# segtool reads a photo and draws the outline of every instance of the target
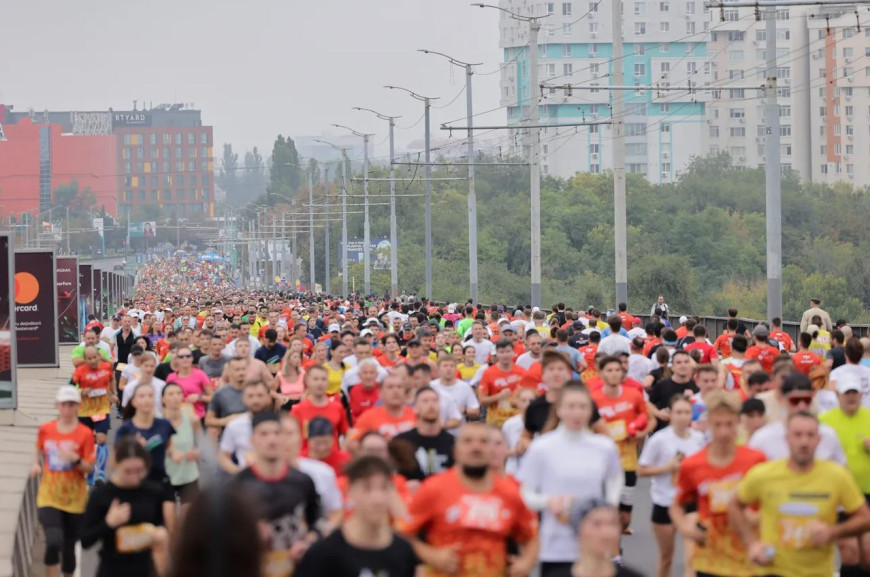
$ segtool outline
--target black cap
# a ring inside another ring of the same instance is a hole
[[[265,410],[267,411],[261,411],[253,414],[252,419],[252,430],[255,430],[259,425],[264,423],[271,422],[280,423],[280,419],[278,414],[272,411]]]
[[[130,354],[135,355],[141,354],[145,351],[141,345],[133,345],[130,350]]]
[[[421,346],[421,341],[418,339],[414,338],[409,341],[408,342],[406,346],[408,347],[415,346]]]
[[[582,321],[578,320],[574,320],[572,324],[572,328],[575,329],[585,329],[585,326]]]
[[[405,331],[413,331],[413,328],[411,324],[409,323],[407,323],[402,326],[402,330]]]
[[[332,424],[326,417],[314,417],[308,424],[308,438],[311,438],[325,436],[332,436],[334,429]]]
[[[765,413],[765,407],[764,403],[761,399],[755,398],[752,398],[745,400],[742,406],[741,414],[749,414],[755,412],[761,413],[763,416]]]

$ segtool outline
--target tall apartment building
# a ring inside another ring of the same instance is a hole
[[[702,88],[713,80],[708,58],[709,14],[702,0],[623,1],[624,81],[612,83],[642,86],[699,86],[696,92],[641,90],[626,92],[626,171],[644,174],[652,183],[670,182],[698,151],[706,136],[705,105],[712,95]],[[542,3],[529,0],[508,0],[500,3],[505,9],[524,15],[545,15],[538,40],[539,79],[545,86],[540,104],[541,124],[554,124],[609,119],[613,92],[605,90],[612,82],[612,51],[611,2],[604,0],[581,0]],[[568,177],[577,172],[599,172],[612,166],[612,129],[607,125],[572,128],[546,128],[541,130],[541,173]],[[508,121],[515,124],[528,115],[530,93],[529,81],[528,24],[503,13],[500,24],[505,66],[501,73],[501,104],[507,108]],[[511,130],[513,152],[521,153],[523,130]],[[591,88],[566,90],[559,86],[569,84]]]
[[[626,85],[697,85],[697,92],[627,92],[626,171],[643,173],[652,183],[670,182],[695,154],[728,152],[736,165],[755,168],[765,165],[764,85],[766,77],[767,40],[764,19],[757,20],[754,7],[705,11],[702,0],[623,1],[624,68]],[[803,180],[828,183],[843,181],[859,186],[870,185],[870,165],[859,160],[870,152],[870,15],[856,16],[855,9],[813,7],[783,7],[776,10],[778,99],[780,107],[781,167],[796,171]],[[524,15],[548,14],[539,37],[539,77],[545,88],[540,109],[542,124],[609,118],[612,93],[606,91],[612,66],[610,1],[536,2],[529,0],[508,0],[501,6]],[[603,126],[576,129],[543,129],[542,134],[542,172],[567,177],[577,172],[596,172],[611,167],[611,128]],[[500,103],[508,109],[508,122],[519,122],[528,112],[528,24],[502,16],[501,45],[504,51]],[[602,87],[600,91],[553,88],[568,83]],[[524,135],[517,129],[510,143],[520,153]]]

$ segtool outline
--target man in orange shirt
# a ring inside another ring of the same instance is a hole
[[[409,406],[405,404],[406,393],[404,380],[402,376],[394,373],[387,376],[381,384],[380,399],[382,404],[368,410],[360,416],[350,433],[350,438],[355,444],[366,433],[370,431],[378,432],[389,440],[403,432],[413,429],[416,424],[416,416],[414,410]]]
[[[118,401],[114,371],[111,363],[105,362],[96,346],[87,346],[84,351],[85,363],[76,367],[72,377],[73,383],[78,386],[82,397],[82,402],[79,408],[79,420],[94,432],[96,441],[96,462],[90,482],[104,481],[108,454],[106,443],[110,425],[111,403]]]
[[[755,572],[740,537],[730,525],[728,517],[728,505],[736,493],[739,482],[753,466],[766,460],[762,453],[736,443],[742,404],[737,396],[723,391],[713,391],[706,400],[708,428],[713,438],[707,447],[683,460],[677,475],[677,495],[669,511],[674,524],[687,541],[697,543],[691,567],[700,575],[728,577],[751,577]],[[686,513],[686,506],[696,506],[698,513],[697,521]]]
[[[482,376],[478,390],[479,401],[482,406],[487,408],[487,423],[499,427],[503,425],[504,421],[518,413],[518,409],[511,404],[510,399],[512,394],[522,383],[525,372],[522,368],[513,363],[514,350],[512,341],[503,338],[496,345],[496,363],[485,370]]]
[[[649,424],[646,404],[641,391],[635,388],[623,386],[622,382],[625,378],[625,371],[620,357],[608,356],[599,361],[599,375],[603,382],[603,387],[591,393],[591,397],[607,427],[608,435],[616,443],[620,453],[622,467],[625,473],[625,483],[619,506],[622,529],[627,531],[631,521],[631,514],[633,507],[633,492],[637,482],[638,440],[644,436]]]
[[[778,348],[770,345],[768,341],[769,337],[768,327],[763,324],[758,324],[753,331],[754,343],[747,349],[745,357],[748,360],[758,360],[761,364],[764,371],[771,375],[774,363],[781,353]]]
[[[726,324],[726,328],[720,336],[716,340],[713,347],[723,360],[731,357],[731,344],[736,332],[738,325],[737,319],[729,319]]]
[[[791,356],[796,370],[801,373],[808,376],[811,369],[815,366],[819,366],[824,364],[824,359],[810,350],[812,341],[812,337],[809,333],[803,332],[798,336],[799,350]]]
[[[409,518],[403,525],[403,532],[411,538],[416,554],[427,565],[429,577],[456,575],[483,577],[501,577],[507,574],[508,540],[519,545],[519,553],[511,564],[510,575],[528,575],[536,565],[539,548],[536,515],[526,507],[515,484],[504,478],[495,477],[489,467],[492,460],[491,437],[488,427],[480,423],[468,423],[460,430],[455,447],[455,466],[446,472],[428,478],[413,497],[409,509]]]
[[[770,332],[770,336],[782,345],[783,350],[789,352],[793,352],[795,349],[793,342],[789,334],[782,330],[782,319],[779,317],[774,317],[771,321],[772,330]]]
[[[578,349],[580,354],[586,363],[586,370],[583,372],[593,374],[593,375],[597,373],[597,366],[595,362],[595,358],[598,350],[598,345],[601,339],[600,332],[594,331],[589,334],[589,344]]]
[[[618,315],[622,321],[622,327],[627,331],[631,331],[633,327],[634,323],[634,317],[627,312],[627,304],[623,302],[618,304]]]

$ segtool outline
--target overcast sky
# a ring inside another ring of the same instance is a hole
[[[132,108],[132,101],[160,103],[192,102],[203,111],[203,122],[214,126],[217,157],[222,143],[230,141],[241,155],[255,144],[268,155],[276,134],[321,135],[339,132],[328,125],[341,122],[361,131],[377,131],[376,144],[386,137],[386,123],[350,107],[362,106],[401,116],[398,126],[412,126],[422,114],[422,104],[405,94],[381,88],[386,84],[401,85],[426,95],[442,97],[438,105],[448,104],[463,88],[464,74],[439,57],[415,52],[419,48],[441,51],[463,60],[482,62],[481,73],[497,70],[501,56],[498,46],[498,11],[472,7],[469,0],[154,0],[121,3],[116,0],[14,0],[4,3],[0,66],[0,102],[22,109],[91,110]],[[474,112],[498,107],[498,74],[474,76]],[[461,96],[448,108],[432,111],[433,137],[442,137],[439,122],[465,117],[465,95]],[[412,129],[396,131],[400,146],[422,136],[422,122]],[[479,120],[504,122],[503,110]]]

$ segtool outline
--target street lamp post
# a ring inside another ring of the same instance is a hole
[[[416,93],[406,88],[388,85],[385,88],[404,91],[408,93],[415,99],[424,102],[425,130],[425,175],[426,181],[425,185],[426,193],[425,226],[426,277],[426,298],[432,299],[432,235],[431,212],[431,164],[430,160],[431,146],[430,123],[430,115],[431,101],[439,99],[436,97],[427,97]]]
[[[388,121],[389,125],[390,172],[390,240],[391,278],[391,294],[394,299],[398,298],[397,255],[397,221],[395,195],[394,136],[395,120],[401,116],[389,116],[381,114],[371,109],[359,107],[354,107],[355,110],[371,112],[381,119]]]
[[[342,158],[341,167],[342,165],[342,297],[348,298],[348,263],[347,228],[347,167],[347,159],[346,148],[340,147],[323,140],[316,139],[313,141],[327,145],[341,152]]]
[[[469,247],[469,279],[470,297],[474,303],[478,303],[478,260],[477,237],[476,192],[475,183],[473,122],[472,103],[472,83],[473,67],[481,63],[469,63],[458,60],[440,52],[422,49],[418,52],[438,55],[445,58],[453,65],[464,67],[466,74],[466,92],[467,124],[468,128],[467,137],[468,177],[469,184],[468,205]]]

